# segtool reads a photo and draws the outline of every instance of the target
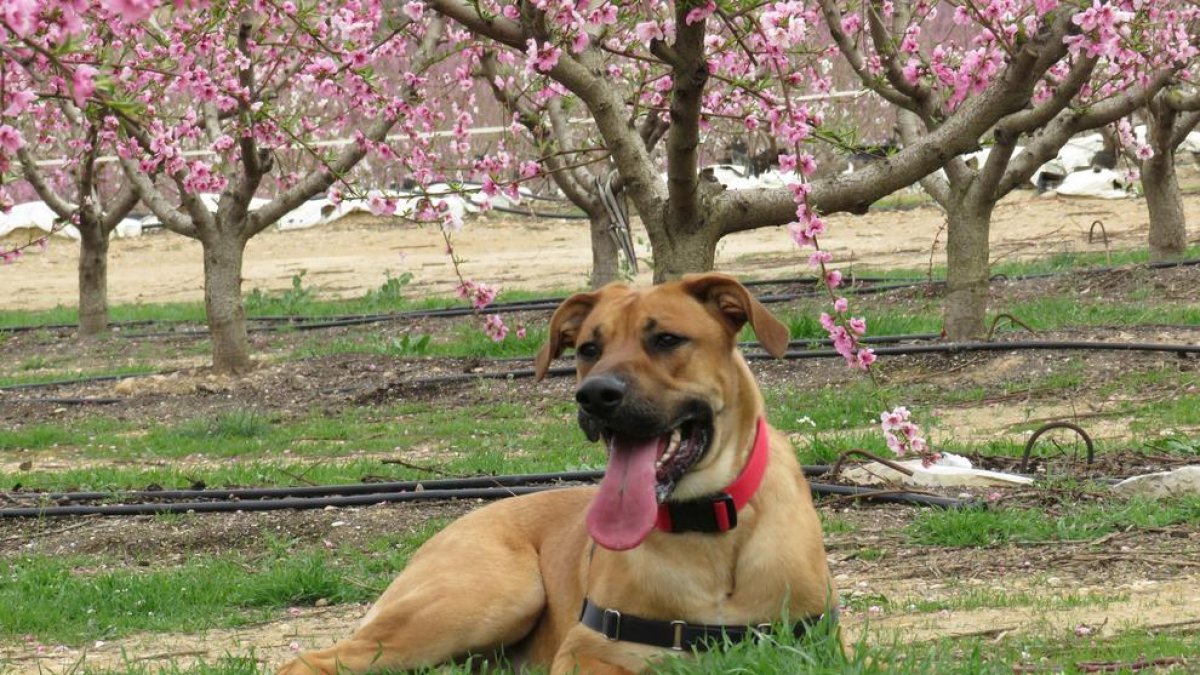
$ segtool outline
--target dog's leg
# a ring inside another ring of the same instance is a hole
[[[373,669],[407,669],[442,663],[470,653],[487,653],[501,646],[517,642],[532,629],[543,610],[546,600],[535,548],[526,538],[506,527],[502,519],[482,517],[484,509],[453,524],[424,545],[371,609],[360,628],[349,638],[328,649],[306,652],[279,671],[281,675],[360,673]]]

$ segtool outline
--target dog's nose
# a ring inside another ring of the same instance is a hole
[[[612,415],[623,402],[627,389],[627,385],[625,381],[617,377],[609,375],[597,375],[586,379],[576,392],[576,399],[581,408],[586,412],[594,416],[604,418]]]

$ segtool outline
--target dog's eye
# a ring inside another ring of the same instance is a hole
[[[687,338],[675,334],[665,333],[661,333],[654,336],[652,340],[652,344],[655,350],[662,351],[669,351],[678,347],[686,342]]]
[[[597,343],[593,342],[587,342],[576,347],[576,353],[577,357],[587,360],[594,360],[600,355],[601,349]]]

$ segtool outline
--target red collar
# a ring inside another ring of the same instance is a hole
[[[769,432],[765,418],[758,417],[756,437],[749,459],[739,475],[731,484],[717,494],[683,502],[668,502],[659,505],[656,523],[657,529],[666,532],[725,532],[737,526],[737,514],[755,494],[761,484],[767,466],[769,454]]]

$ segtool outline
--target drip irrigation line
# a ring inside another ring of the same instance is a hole
[[[876,355],[908,355],[924,353],[961,353],[981,351],[1033,350],[1065,350],[1140,351],[1175,353],[1182,356],[1200,353],[1200,345],[1188,344],[1095,342],[1079,341],[1013,341],[1009,342],[981,342],[918,344],[874,347]],[[415,386],[436,385],[485,379],[524,379],[534,376],[533,369],[519,369],[510,371],[445,375],[399,382],[401,386]],[[0,386],[0,392],[73,385],[145,377],[169,374],[172,370],[124,375],[100,376]],[[841,355],[834,350],[809,348],[818,345],[828,345],[832,342],[826,338],[789,341],[789,347],[800,347],[788,351],[781,358],[788,360],[819,358],[833,358]],[[870,337],[864,339],[863,343],[878,344],[925,341],[939,338],[940,334],[923,333],[917,334]],[[551,367],[547,372],[547,376],[568,376],[576,373],[574,366]],[[532,357],[508,357],[491,359],[475,359],[488,363],[504,363],[529,362]],[[764,354],[752,353],[743,355],[748,361],[769,360],[775,358]],[[78,399],[82,403],[117,403],[120,399]],[[744,348],[760,348],[757,342],[740,343]],[[1177,328],[1200,328],[1196,326],[1181,325]],[[30,399],[50,402],[56,399]],[[70,403],[70,399],[61,399],[65,403]]]
[[[163,514],[266,511],[361,506],[410,501],[438,501],[472,499],[496,499],[570,487],[566,485],[521,485],[508,487],[476,488],[379,493],[346,496],[302,497],[241,501],[215,501],[88,505],[0,508],[0,518],[40,518],[95,515],[110,516],[156,515]],[[814,495],[861,495],[863,500],[947,508],[961,508],[970,504],[960,500],[913,493],[880,493],[877,489],[809,483]]]
[[[128,378],[148,376],[161,373],[140,373],[138,374],[93,376],[73,379],[54,380],[50,381],[18,384],[0,386],[0,391],[14,391],[88,383],[97,382],[114,381]]]
[[[911,334],[872,336],[860,338],[860,343],[873,344],[891,344],[907,342],[920,342],[934,340],[941,338],[941,333],[919,333]],[[820,346],[832,346],[833,340],[829,338],[806,338],[804,339],[791,340],[787,343],[789,348],[808,349]],[[475,362],[483,361],[489,363],[508,363],[529,362],[531,357],[500,357],[487,359],[475,359]],[[757,342],[738,342],[739,347],[743,349],[761,349],[761,345]]]
[[[1200,344],[1136,343],[1095,342],[1081,341],[1035,341],[1027,340],[1004,342],[972,342],[893,346],[883,346],[872,349],[878,355],[909,355],[931,353],[953,354],[990,351],[1043,350],[1056,351],[1086,350],[1103,351],[1137,351],[1175,353],[1181,357],[1200,353]],[[406,387],[439,385],[488,379],[523,379],[534,377],[534,369],[518,369],[510,371],[446,375],[399,382],[398,386]],[[843,357],[836,350],[822,349],[788,350],[781,358],[785,360],[794,360]],[[546,375],[552,377],[576,375],[576,369],[572,366],[548,368]],[[750,361],[763,361],[776,359],[768,354],[751,353],[743,356]]]
[[[477,311],[469,307],[454,306],[434,309],[375,314],[316,316],[270,316],[246,317],[249,322],[282,323],[294,330],[310,330],[421,318],[454,317],[472,314]],[[866,295],[925,286],[943,287],[946,283],[943,279],[851,276],[844,291],[849,294]],[[1110,266],[1095,268],[1080,268],[1061,271],[1010,276],[1002,274],[992,275],[991,281],[1018,281],[1042,279],[1075,274],[1099,274],[1138,268],[1163,269],[1200,265],[1200,258],[1186,260],[1145,263],[1134,266]],[[529,300],[493,304],[486,309],[487,313],[553,310],[563,301],[565,297],[548,297]],[[37,324],[0,327],[0,333],[14,333],[41,330],[71,330],[77,328],[77,324]],[[742,284],[750,287],[815,283],[819,280],[812,277],[787,277],[776,279],[750,280]],[[109,326],[116,329],[150,325],[166,325],[196,323],[188,320],[167,321],[148,319],[109,322]],[[760,302],[777,303],[824,294],[822,289],[797,293],[767,294],[759,297]],[[121,337],[139,338],[173,336],[193,337],[207,334],[207,330],[191,331],[167,331],[131,334],[117,333]],[[281,329],[256,327],[251,332],[262,332]]]
[[[45,398],[39,398],[19,399],[20,403],[34,404],[69,405],[108,405],[124,403],[126,399],[120,398],[86,397],[47,397]]]
[[[226,501],[288,498],[344,496],[422,491],[447,491],[482,488],[503,488],[553,483],[593,482],[603,477],[603,470],[583,470],[551,473],[464,477],[458,478],[332,485],[217,489],[147,490],[116,492],[85,491],[52,493],[38,492],[18,492],[0,493],[0,497],[11,501],[68,502],[95,501],[120,502],[138,500],[221,500]],[[806,476],[813,477],[827,474],[831,467],[827,465],[806,465],[801,468]]]

